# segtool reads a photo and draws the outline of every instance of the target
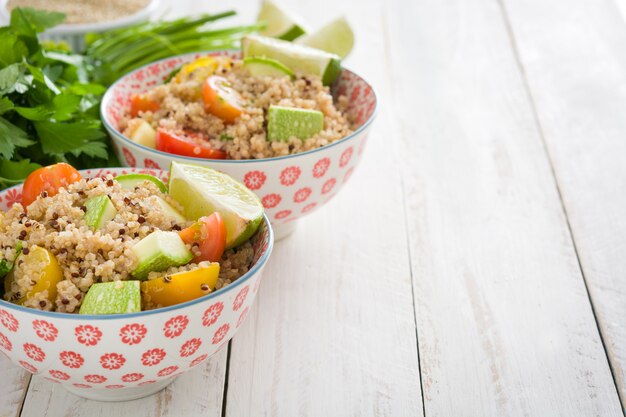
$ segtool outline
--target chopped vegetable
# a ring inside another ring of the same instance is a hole
[[[127,128],[125,132],[130,139],[135,142],[142,145],[152,148],[156,148],[156,132],[154,128],[146,121],[140,118],[134,118],[129,121]]]
[[[44,297],[48,302],[53,303],[57,295],[57,283],[64,279],[62,270],[55,256],[47,249],[37,246],[31,246],[27,254],[25,248],[15,262],[20,262],[20,267],[12,269],[5,278],[5,291],[9,291],[10,286],[14,281],[23,278],[22,274],[27,273],[33,284],[29,291],[13,302],[19,304],[23,304],[26,300],[35,298],[42,293],[46,292]]]
[[[75,168],[68,164],[64,163],[59,163],[49,166],[40,168],[29,174],[24,183],[22,193],[22,204],[25,208],[40,196],[51,196],[56,195],[61,187],[65,187],[81,179],[81,175]]]
[[[226,244],[226,226],[219,212],[215,212],[208,216],[202,217],[195,223],[191,226],[180,231],[179,234],[186,244],[198,244],[200,255],[195,256],[193,262],[207,261],[216,262],[222,257]]]
[[[141,300],[140,285],[139,281],[133,280],[127,281],[114,281],[110,282],[93,284],[89,289],[79,310],[79,314],[115,314],[132,313],[141,311]]]
[[[314,110],[293,108],[271,105],[268,112],[268,140],[273,141],[286,141],[291,137],[296,137],[302,139],[306,139],[314,135],[323,129],[323,115],[320,111]]]
[[[157,203],[165,215],[173,219],[178,223],[182,223],[186,222],[186,218],[177,210],[164,199],[158,196],[156,196]]]
[[[157,111],[161,107],[159,103],[150,99],[144,94],[133,94],[131,97],[130,112],[130,116],[134,117],[138,116],[140,112],[153,112]]]
[[[127,190],[133,190],[137,187],[142,185],[146,181],[151,182],[156,185],[158,189],[162,192],[167,192],[167,188],[165,184],[158,178],[154,176],[147,174],[141,174],[134,173],[130,174],[126,174],[120,175],[114,178],[121,186],[123,188]]]
[[[221,119],[226,123],[232,123],[242,114],[242,106],[240,94],[232,89],[227,80],[223,77],[214,75],[207,78],[203,87],[203,99],[206,111]]]
[[[186,248],[184,243],[177,233],[157,230],[144,238],[133,246],[132,249],[139,262],[131,274],[138,279],[145,279],[150,272],[157,272],[165,270],[171,267],[184,265],[190,262],[194,255]]]
[[[219,263],[201,262],[195,270],[182,272],[141,282],[141,291],[146,303],[152,306],[169,306],[181,303],[195,299],[207,294],[215,288],[219,274],[220,268]]]
[[[217,149],[210,148],[202,144],[203,139],[196,135],[185,133],[179,134],[160,128],[157,130],[156,143],[156,149],[164,152],[173,154],[200,158],[213,159],[225,159],[227,155],[224,151]]]
[[[117,215],[117,210],[107,195],[101,195],[90,198],[84,204],[86,208],[84,219],[87,225],[93,229],[97,230],[102,228]]]
[[[264,57],[248,57],[243,60],[244,67],[247,68],[250,73],[255,76],[272,76],[274,77],[287,76],[292,79],[296,78],[294,72],[289,68],[280,62],[276,60]]]

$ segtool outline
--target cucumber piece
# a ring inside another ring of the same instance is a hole
[[[173,218],[178,223],[184,223],[188,220],[184,216],[164,199],[156,195],[157,203],[166,216]]]
[[[156,148],[156,131],[149,123],[142,119],[134,119],[129,122],[128,132],[128,137],[133,141],[139,144],[152,148]]]
[[[268,140],[273,141],[286,141],[291,137],[296,137],[300,139],[306,139],[314,135],[323,129],[323,113],[316,110],[293,108],[271,105],[268,112]]]
[[[269,76],[276,77],[287,76],[293,79],[295,75],[292,70],[280,62],[276,60],[264,57],[250,57],[244,58],[243,63],[244,67],[254,76]]]
[[[88,199],[85,203],[86,210],[84,219],[88,226],[93,229],[97,230],[103,227],[117,215],[117,211],[113,204],[107,195],[101,195]]]
[[[320,76],[324,85],[329,85],[338,77],[341,67],[341,58],[337,55],[303,45],[294,44],[283,40],[255,35],[250,35],[242,38],[242,50],[244,58],[259,56],[277,60],[293,70],[298,72]]]
[[[132,313],[141,311],[141,302],[140,285],[139,281],[113,281],[115,282],[97,283],[92,285],[89,289],[79,310],[79,314],[115,314]]]
[[[132,249],[138,260],[137,267],[133,270],[132,275],[138,279],[145,279],[150,272],[157,272],[162,271],[174,266],[180,266],[188,263],[192,260],[193,255],[186,247],[184,243],[177,233],[173,232],[159,231],[155,231],[134,245]]]
[[[158,178],[154,176],[147,174],[138,174],[135,173],[131,174],[126,174],[120,175],[114,178],[123,188],[129,190],[134,190],[137,186],[141,187],[145,180],[153,183],[158,187],[161,192],[166,193],[167,189],[166,185]]]

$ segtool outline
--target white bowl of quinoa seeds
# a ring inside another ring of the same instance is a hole
[[[148,20],[158,7],[158,0],[20,0],[0,0],[0,17],[7,23],[10,19],[11,10],[18,7],[28,7],[38,9],[61,12],[66,15],[65,23],[43,33],[41,37],[49,40],[66,42],[75,51],[82,51],[85,47],[85,34],[94,33],[120,28]]]

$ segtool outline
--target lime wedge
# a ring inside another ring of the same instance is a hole
[[[341,61],[340,56],[317,49],[277,39],[255,35],[252,35],[242,38],[242,50],[244,58],[259,56],[276,60],[295,71],[320,76],[324,85],[330,85],[338,75],[341,68]]]
[[[350,53],[354,45],[354,34],[350,26],[343,16],[332,21],[315,32],[298,38],[294,42],[298,44],[320,49],[344,58]]]
[[[257,22],[266,22],[266,28],[262,31],[260,33],[265,36],[275,37],[289,41],[293,40],[305,33],[305,31],[300,23],[296,23],[296,19],[278,6],[278,5],[271,1],[264,0],[257,18]]]
[[[244,67],[247,68],[250,73],[255,76],[270,76],[275,77],[288,76],[293,79],[295,76],[292,70],[280,62],[276,60],[264,57],[248,57],[243,60]]]
[[[130,174],[126,174],[120,175],[114,178],[121,186],[123,188],[127,190],[133,190],[137,187],[141,187],[145,180],[154,183],[160,191],[165,193],[167,190],[167,188],[163,182],[158,178],[148,174],[144,174],[132,173]]]
[[[226,244],[227,248],[235,247],[243,243],[255,233],[263,218],[264,208],[256,195],[242,184],[224,174],[207,167],[177,162],[172,162],[170,170],[169,194],[183,206],[185,216],[192,221],[217,211],[221,214],[226,225],[227,233]]]
[[[293,108],[271,105],[268,112],[268,139],[271,141],[286,141],[291,137],[296,137],[302,139],[306,139],[314,135],[323,129],[323,113],[316,110]]]

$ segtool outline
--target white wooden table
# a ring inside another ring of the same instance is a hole
[[[293,236],[277,244],[253,311],[229,346],[200,369],[187,373],[157,396],[120,404],[99,403],[80,399],[38,376],[32,378],[0,357],[0,416],[61,416],[444,416],[621,416],[626,397],[626,0],[349,0],[286,1],[290,8],[318,25],[338,14],[347,14],[355,29],[358,43],[346,65],[365,76],[377,89],[381,109],[363,161],[347,188],[324,209],[303,220]],[[257,1],[204,2],[170,1],[168,16],[236,7],[241,22],[250,22],[256,14]]]

